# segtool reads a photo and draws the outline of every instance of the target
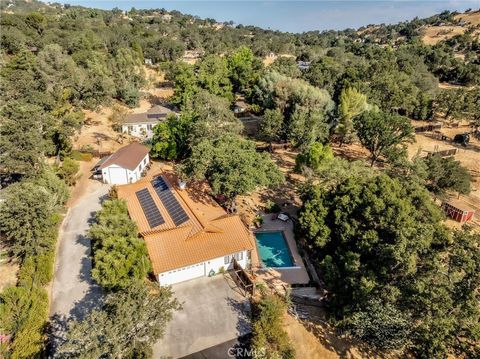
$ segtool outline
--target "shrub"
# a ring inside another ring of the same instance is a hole
[[[83,152],[81,152],[77,150],[73,150],[71,153],[70,157],[74,160],[79,161],[84,161],[88,162],[92,160],[93,156],[91,153]]]
[[[27,257],[23,263],[18,274],[18,280],[20,286],[29,287],[35,285],[42,286],[48,284],[51,280],[53,276],[54,251],[47,251],[46,253]]]
[[[35,286],[31,288],[21,287],[10,287],[5,289],[0,295],[0,331],[7,333],[10,337],[10,341],[7,345],[7,349],[10,353],[12,358],[34,358],[39,356],[43,349],[44,334],[44,329],[48,312],[48,296],[46,290]]]
[[[42,172],[35,178],[34,184],[38,185],[46,189],[50,193],[54,200],[55,205],[60,206],[64,204],[68,200],[69,196],[69,191],[68,187],[64,181],[53,171],[49,168],[44,168]]]
[[[265,206],[266,208],[266,212],[269,213],[275,213],[277,214],[281,212],[281,206],[278,204],[274,202],[269,200],[266,204]]]
[[[113,185],[110,189],[108,195],[111,200],[118,199],[118,187],[115,185]]]
[[[347,322],[342,325],[354,336],[369,343],[374,346],[381,349],[400,349],[409,343],[409,337],[411,329],[411,321],[404,312],[398,309],[393,305],[389,303],[383,303],[377,298],[370,300],[365,311],[355,312]]]
[[[78,178],[77,173],[79,170],[79,163],[76,161],[68,157],[66,157],[63,162],[58,172],[59,176],[70,186],[71,186],[75,185],[76,181]]]
[[[253,335],[252,344],[254,351],[254,358],[281,358],[285,359],[294,358],[294,349],[286,333],[283,328],[283,319],[286,309],[285,303],[277,296],[271,294],[264,297],[260,302],[256,303],[253,309]]]
[[[304,167],[311,168],[315,173],[326,167],[332,161],[334,157],[332,149],[329,145],[324,145],[318,142],[314,142],[314,143],[307,147],[297,156],[296,160],[296,164],[295,168],[296,172],[301,172]]]

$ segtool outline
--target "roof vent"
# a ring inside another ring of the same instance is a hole
[[[183,190],[185,189],[187,184],[186,181],[178,180],[178,184],[180,189]]]

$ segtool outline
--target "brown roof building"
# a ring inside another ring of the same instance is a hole
[[[128,145],[121,148],[111,155],[105,159],[100,160],[103,162],[98,166],[98,169],[102,169],[110,166],[114,164],[121,167],[128,169],[132,171],[136,169],[141,162],[149,152],[149,149],[145,146],[141,144],[137,143],[132,143]]]
[[[101,179],[105,183],[120,185],[129,183],[133,183],[140,179],[145,173],[150,164],[149,153],[149,149],[145,146],[138,143],[132,143],[121,148],[109,156],[104,157],[96,164],[92,170],[94,179]]]
[[[218,272],[221,268],[230,269],[233,257],[244,267],[248,265],[251,251],[255,248],[253,237],[238,215],[229,215],[207,194],[208,186],[204,184],[182,190],[171,183],[176,183],[175,176],[164,174],[152,177],[144,178],[133,184],[118,187],[118,197],[127,201],[128,210],[131,217],[137,224],[139,232],[145,241],[154,272],[161,285],[168,285]]]

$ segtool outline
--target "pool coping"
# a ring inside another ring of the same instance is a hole
[[[253,231],[255,238],[255,244],[258,255],[259,260],[262,265],[263,266],[257,270],[262,270],[262,269],[266,270],[271,269],[277,270],[277,269],[281,270],[290,269],[300,269],[302,268],[297,262],[294,256],[288,240],[286,234],[286,230],[279,230],[267,229],[265,230],[260,229]],[[292,262],[294,266],[279,267],[267,266],[264,263],[261,257],[256,236],[257,233],[281,233],[288,249],[289,255]]]
[[[253,274],[258,276],[259,280],[269,283],[275,286],[279,285],[308,284],[310,281],[310,277],[306,268],[304,260],[300,254],[298,245],[294,231],[294,225],[293,221],[282,222],[272,217],[272,214],[268,214],[262,213],[263,222],[260,228],[251,228],[252,234],[259,232],[270,232],[281,231],[286,239],[289,249],[297,267],[263,267],[258,251],[256,237],[252,238],[255,243],[255,248],[252,252],[252,257],[251,261]]]

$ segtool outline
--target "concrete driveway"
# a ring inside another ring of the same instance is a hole
[[[176,298],[183,303],[183,309],[175,313],[167,328],[164,338],[155,344],[153,350],[154,358],[165,356],[175,358],[180,358],[229,341],[235,342],[235,338],[251,332],[250,321],[250,308],[249,301],[241,295],[229,276],[218,275],[211,278],[205,277],[173,285],[172,289]],[[226,351],[225,355],[219,357],[229,358]]]
[[[50,312],[52,326],[51,330],[53,347],[57,344],[64,332],[67,320],[71,318],[81,318],[100,302],[102,295],[101,288],[92,281],[91,274],[91,250],[90,241],[86,236],[94,215],[101,207],[101,203],[106,196],[110,186],[89,180],[84,194],[69,211],[67,216],[64,220],[59,235],[59,243],[55,265],[55,272],[52,286]]]

